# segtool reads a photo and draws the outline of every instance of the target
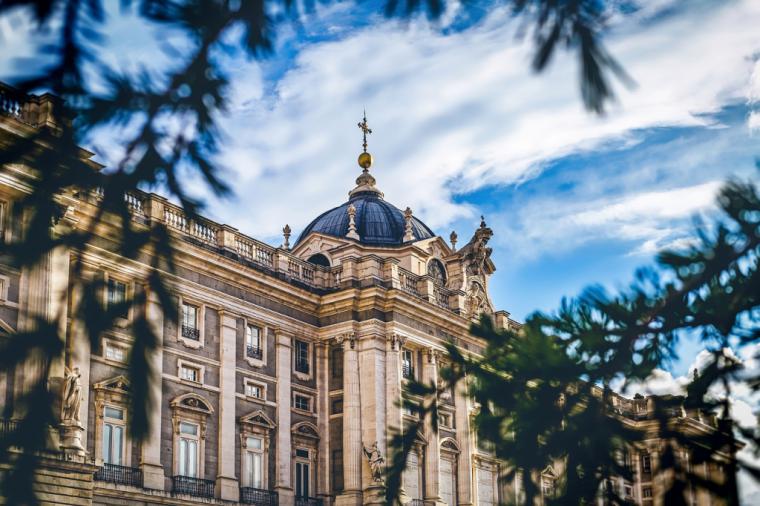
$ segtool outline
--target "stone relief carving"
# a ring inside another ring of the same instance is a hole
[[[370,448],[363,444],[363,452],[368,462],[371,471],[372,477],[375,482],[383,482],[384,466],[384,458],[380,452],[377,441],[376,440]]]
[[[486,274],[485,266],[490,258],[492,252],[492,248],[486,246],[493,234],[492,230],[486,226],[484,219],[481,216],[481,223],[470,242],[462,249],[463,256],[466,267],[466,272],[471,275],[481,275]]]
[[[81,375],[80,371],[77,366],[72,369],[66,368],[65,373],[63,396],[63,414],[62,418],[64,423],[73,424],[80,424],[80,412],[82,396]]]
[[[482,313],[492,314],[492,310],[486,293],[481,283],[476,280],[471,280],[467,292],[465,303],[466,312],[471,317],[476,317]]]

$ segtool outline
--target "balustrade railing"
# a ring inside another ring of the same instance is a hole
[[[94,478],[95,480],[104,482],[128,485],[136,487],[143,487],[143,479],[141,469],[106,463],[96,471]]]
[[[323,506],[324,502],[322,498],[302,497],[298,497],[298,495],[295,499],[295,506]]]
[[[418,281],[420,277],[410,272],[400,268],[399,271],[399,278],[401,289],[416,296],[421,296],[418,288]]]
[[[250,487],[240,487],[240,502],[246,504],[252,504],[258,506],[278,506],[278,492]]]
[[[410,506],[424,506],[424,500],[420,499],[411,499],[412,500],[408,503],[409,505]]]
[[[19,96],[19,94],[10,89],[0,87],[0,113],[20,119],[22,115],[22,102]]]
[[[214,481],[178,475],[172,476],[172,490],[173,494],[186,494],[195,497],[201,497],[214,498]]]
[[[236,245],[238,253],[244,258],[248,260],[270,268],[274,268],[274,262],[275,248],[255,240],[247,238],[238,234],[236,237]]]
[[[0,419],[0,437],[5,437],[9,434],[16,431],[18,427],[18,425],[16,421],[8,419]]]
[[[448,290],[444,287],[438,286],[434,286],[434,297],[436,304],[443,308],[448,309],[450,308],[449,303],[449,294]]]

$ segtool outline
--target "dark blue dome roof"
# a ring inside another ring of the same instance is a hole
[[[368,191],[353,194],[349,201],[320,215],[307,226],[300,235],[296,243],[298,244],[311,233],[315,232],[337,237],[345,238],[348,232],[349,221],[348,206],[352,204],[356,207],[355,224],[362,244],[381,246],[396,246],[404,244],[405,222],[403,212],[383,199],[381,195],[376,192]],[[425,224],[416,218],[412,216],[412,228],[415,241],[436,236]]]

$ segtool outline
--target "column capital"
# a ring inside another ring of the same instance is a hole
[[[340,334],[336,336],[336,340],[337,344],[342,346],[344,350],[350,349],[353,350],[355,349],[357,340],[355,332],[348,332],[346,333]]]
[[[404,345],[406,341],[406,337],[399,334],[395,332],[388,332],[387,337],[387,341],[390,347],[390,351],[399,351]]]

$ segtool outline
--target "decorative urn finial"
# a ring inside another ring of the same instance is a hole
[[[289,250],[290,248],[289,239],[291,235],[291,229],[287,223],[282,230],[284,238],[284,243],[283,245],[284,249]]]
[[[357,231],[355,221],[356,212],[356,207],[352,204],[350,204],[347,209],[347,213],[349,218],[348,232],[345,236],[351,239],[360,240],[360,237]]]
[[[455,231],[452,231],[450,235],[450,237],[451,247],[453,251],[456,251],[456,245],[458,237]]]
[[[403,237],[403,241],[406,242],[414,241],[414,237],[412,225],[412,211],[410,207],[407,207],[404,212],[405,226],[405,233]]]

